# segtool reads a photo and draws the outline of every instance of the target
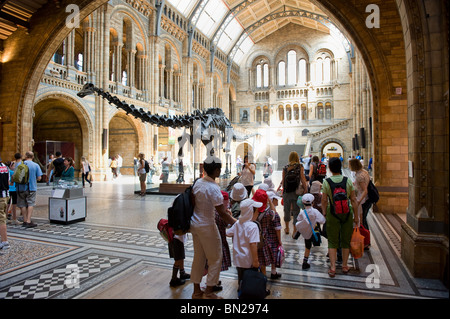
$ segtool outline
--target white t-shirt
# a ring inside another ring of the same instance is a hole
[[[303,208],[298,215],[297,219],[296,228],[301,234],[305,239],[310,239],[313,234],[312,232],[312,228],[315,228],[316,223],[323,224],[326,220],[324,216],[316,209],[311,207],[306,209],[310,222],[311,220],[311,224],[309,224],[308,219],[305,214],[305,210]],[[311,229],[311,225],[312,223],[312,227]]]
[[[248,168],[244,168],[241,173],[241,177],[240,182],[241,183],[245,186],[255,185],[254,184],[254,176]],[[255,165],[253,164],[249,164],[249,167],[255,170]]]
[[[197,180],[193,188],[193,193],[195,197],[195,204],[194,211],[193,215],[191,219],[191,223],[197,226],[206,226],[215,224],[215,207],[223,204],[224,199],[222,194],[220,188],[212,178],[206,176],[202,178]]]
[[[83,161],[85,162],[82,162],[83,173],[85,174],[89,172],[89,162],[87,161]]]
[[[239,222],[234,223],[232,227],[226,230],[226,235],[233,238],[233,262],[236,267],[248,268],[252,268],[252,256],[250,248],[250,243],[258,243],[260,240],[259,234],[259,230],[257,224],[252,221],[247,221],[242,224],[238,221]]]

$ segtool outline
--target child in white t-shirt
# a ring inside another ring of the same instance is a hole
[[[324,216],[317,209],[313,208],[314,199],[314,195],[308,193],[302,196],[302,204],[304,205],[305,209],[300,210],[297,219],[296,227],[299,233],[304,237],[305,241],[305,250],[302,268],[304,270],[311,268],[308,262],[310,251],[312,244],[313,228],[315,228],[316,223],[323,224],[326,220]],[[309,221],[306,215],[308,213]]]
[[[233,238],[233,262],[237,269],[238,275],[238,280],[239,284],[242,279],[244,271],[253,268],[259,268],[257,245],[260,240],[259,233],[259,229],[257,225],[253,220],[257,217],[258,212],[257,208],[261,207],[262,203],[254,201],[253,199],[245,199],[240,204],[241,214],[239,220],[226,230],[226,235]]]

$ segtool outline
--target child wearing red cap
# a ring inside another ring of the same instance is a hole
[[[281,274],[278,274],[276,270],[276,260],[278,252],[278,248],[281,244],[281,220],[266,192],[262,189],[258,189],[253,196],[252,199],[263,204],[259,209],[259,215],[257,219],[261,226],[262,232],[264,239],[264,246],[258,250],[258,256],[262,274],[266,274],[266,266],[271,265],[271,279],[277,279],[281,277]]]

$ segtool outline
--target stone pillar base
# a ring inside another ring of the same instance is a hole
[[[448,238],[444,236],[436,234],[417,234],[413,228],[407,224],[403,224],[401,234],[401,257],[414,278],[440,279],[448,288],[448,275],[449,243]]]
[[[408,192],[384,191],[383,192],[383,188],[377,186],[379,191],[380,199],[376,205],[379,212],[388,213],[400,214],[404,214],[407,212],[408,204]]]

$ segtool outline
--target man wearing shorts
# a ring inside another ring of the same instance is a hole
[[[8,203],[9,197],[9,182],[10,178],[9,169],[6,165],[2,163],[0,157],[0,235],[1,239],[0,246],[0,250],[4,250],[10,248],[9,244],[7,240],[7,229],[6,225],[7,215],[6,208]]]
[[[24,163],[28,166],[29,170],[29,179],[27,184],[16,184],[18,197],[17,200],[17,205],[21,210],[23,217],[24,222],[23,222],[22,226],[28,228],[36,227],[38,225],[31,221],[31,215],[32,215],[36,200],[37,184],[43,174],[38,164],[37,164],[32,161],[34,157],[33,152],[28,151],[25,155],[25,159]]]

